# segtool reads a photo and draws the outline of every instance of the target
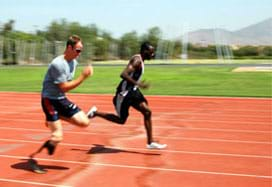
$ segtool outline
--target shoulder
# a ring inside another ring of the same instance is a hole
[[[58,56],[54,58],[51,62],[51,64],[58,65],[58,64],[62,64],[65,60],[62,55],[60,56]]]
[[[64,58],[61,56],[57,56],[59,57],[54,58],[51,63],[49,67],[49,68],[53,69],[57,69],[60,70],[65,68],[65,62],[66,62]]]
[[[140,54],[135,54],[137,55],[133,55],[130,60],[141,61],[142,61],[142,58]]]
[[[132,57],[129,62],[131,64],[134,66],[141,66],[142,62],[142,59],[140,55],[138,54],[133,56]]]

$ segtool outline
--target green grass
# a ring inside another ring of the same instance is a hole
[[[150,82],[151,86],[149,90],[142,90],[147,95],[180,95],[203,96],[224,96],[259,97],[272,97],[272,91],[271,84],[272,76],[271,72],[232,72],[232,69],[236,67],[235,65],[227,66],[216,66],[212,67],[202,66],[179,66],[160,65],[156,66],[146,66],[145,69],[144,79]],[[0,91],[36,92],[40,92],[43,78],[47,68],[46,66],[0,66]],[[124,67],[123,65],[121,66],[94,66],[95,71],[94,76],[90,78],[76,89],[71,92],[75,93],[104,93],[113,94],[120,80],[119,75]],[[82,67],[78,67],[76,77],[79,74]]]
[[[216,64],[220,63],[233,64],[262,64],[267,63],[265,64],[270,64],[272,63],[272,59],[257,59],[259,60],[253,59],[226,59],[222,60],[214,59],[189,59],[185,60],[181,59],[172,59],[156,60],[158,59],[155,60],[145,61],[145,64],[169,64],[167,63],[174,64],[185,64],[183,63],[190,64]],[[110,64],[127,64],[128,61],[126,60],[111,60],[107,61],[94,61],[91,63],[96,64],[105,64],[103,65]]]

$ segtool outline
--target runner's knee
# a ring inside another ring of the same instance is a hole
[[[78,126],[85,128],[83,127],[88,127],[90,124],[90,120],[88,119],[82,119],[82,120],[78,122]]]
[[[57,144],[58,143],[62,141],[63,139],[63,133],[59,131],[54,131],[56,132],[53,132],[50,140],[53,142]]]
[[[116,122],[119,124],[125,124],[126,120],[127,122],[128,115],[124,115],[120,117],[119,115]]]
[[[126,120],[127,119],[120,119],[119,124],[125,124]]]
[[[72,117],[72,123],[78,126],[83,127],[88,127],[90,124],[90,119],[81,111],[79,112]]]
[[[143,113],[144,117],[146,118],[150,118],[152,114],[151,110],[145,110]]]

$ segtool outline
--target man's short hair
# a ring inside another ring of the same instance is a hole
[[[141,45],[141,47],[140,52],[142,53],[147,50],[148,50],[153,47],[149,42],[143,42]]]
[[[81,38],[80,37],[76,35],[71,35],[73,36],[70,36],[66,43],[66,49],[70,44],[73,48],[77,42],[81,41]]]

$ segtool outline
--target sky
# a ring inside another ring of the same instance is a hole
[[[111,33],[115,37],[119,37],[128,32],[135,31],[140,34],[146,33],[149,28],[156,26],[160,27],[166,37],[173,37],[181,35],[185,32],[209,28],[222,28],[230,31],[234,31],[272,17],[272,1],[270,0],[175,0],[78,0],[74,1],[70,0],[0,0],[0,26],[7,22],[11,19],[15,20],[15,30],[19,30],[34,33],[36,29],[44,30],[49,26],[52,21],[58,21],[64,18],[69,22],[78,22],[82,25],[86,26],[92,24],[96,24],[99,28]]]

